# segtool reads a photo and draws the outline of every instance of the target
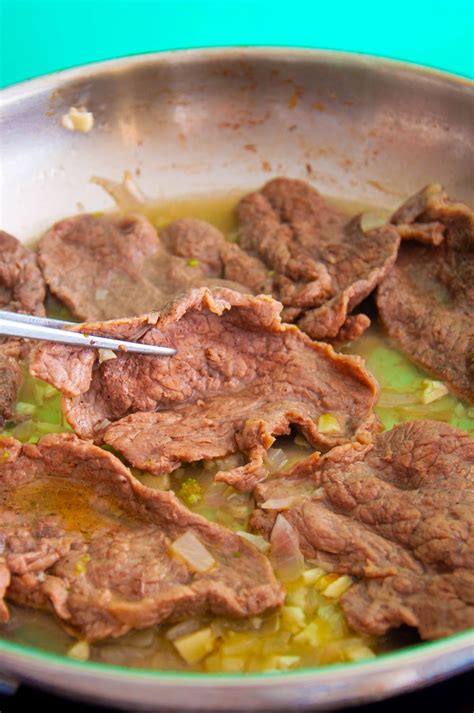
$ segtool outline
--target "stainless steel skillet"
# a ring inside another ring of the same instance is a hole
[[[110,207],[109,199],[88,181],[94,173],[118,179],[126,169],[140,174],[140,185],[148,196],[155,198],[251,188],[278,174],[307,178],[326,194],[392,207],[430,180],[440,181],[455,198],[474,203],[474,86],[469,81],[422,68],[361,56],[309,50],[236,48],[176,52],[133,57],[75,69],[18,85],[3,92],[0,119],[2,228],[28,241],[56,219],[84,210],[99,210]],[[374,699],[422,685],[468,667],[474,660],[474,638],[470,632],[438,642],[417,646],[370,661],[280,674],[222,676],[149,672],[72,661],[0,640],[0,673],[87,700],[133,709],[283,710],[313,708],[326,709]],[[88,134],[72,133],[61,127],[61,117],[72,106],[84,106],[95,115],[95,127]]]

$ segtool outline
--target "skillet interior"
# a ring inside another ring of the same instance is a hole
[[[273,175],[283,174],[310,179],[324,193],[391,207],[432,179],[442,182],[453,196],[471,203],[474,195],[474,134],[471,124],[474,91],[467,81],[379,60],[308,51],[235,49],[173,53],[115,61],[42,79],[4,91],[2,155],[6,178],[2,191],[3,227],[27,241],[54,220],[75,212],[110,207],[108,199],[87,180],[95,173],[118,179],[124,169],[140,172],[140,183],[148,196],[156,198],[258,186]],[[277,686],[264,676],[250,677],[223,686],[226,692],[211,698],[211,683],[188,676],[153,674],[145,685],[141,675],[122,673],[131,688],[122,690],[104,682],[115,675],[93,665],[62,665],[68,672],[59,684],[50,672],[60,664],[50,657],[31,658],[12,645],[3,651],[6,670],[86,695],[87,686],[101,686],[103,700],[157,705],[154,694],[158,679],[163,690],[159,706],[196,707],[188,687],[207,687],[206,706],[218,709],[235,707],[235,695],[238,690],[240,708],[256,706],[255,693],[259,692],[260,708],[285,707],[291,704],[328,706],[348,700],[360,700],[417,684],[466,664],[469,655],[465,635],[406,653],[405,658],[387,660],[399,678],[383,676],[383,658],[372,664],[312,673],[299,672],[301,687],[282,676]],[[60,117],[71,107],[83,105],[95,113],[96,127],[89,135],[71,134],[59,128]]]

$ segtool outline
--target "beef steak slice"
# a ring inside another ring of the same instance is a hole
[[[215,227],[199,219],[184,219],[175,221],[162,230],[158,236],[154,227],[144,216],[131,214],[124,216],[81,214],[56,223],[42,238],[39,247],[39,260],[49,288],[79,319],[100,320],[139,315],[159,308],[177,294],[191,287],[224,284],[231,288],[248,291],[230,278],[223,280],[225,269],[221,255],[234,248]]]
[[[392,220],[402,232],[408,232],[426,245],[411,243],[402,244],[396,264],[378,287],[377,306],[383,326],[393,340],[415,363],[446,384],[454,393],[474,404],[474,213],[465,205],[451,202],[439,185],[431,185],[412,197],[393,215]]]
[[[285,305],[285,319],[296,323],[313,338],[339,342],[359,335],[368,324],[368,319],[345,324],[351,311],[372,291],[394,264],[401,238],[393,226],[387,225],[364,233],[360,224],[360,216],[350,219],[339,210],[328,205],[315,189],[303,181],[278,177],[266,184],[261,190],[245,196],[240,202],[237,209],[240,247],[260,259],[272,273],[271,293]],[[240,281],[245,283],[245,274]]]
[[[12,408],[17,399],[19,390],[22,382],[22,372],[18,361],[9,356],[0,352],[0,425],[3,425],[4,420],[12,418],[13,414]]]
[[[257,502],[261,505],[269,498],[294,497],[290,509],[282,514],[298,533],[301,550],[307,559],[327,562],[338,572],[351,574],[360,579],[342,597],[341,604],[351,627],[360,632],[379,635],[403,623],[416,628],[424,639],[439,638],[474,626],[474,441],[468,434],[439,422],[418,421],[406,423],[375,437],[372,445],[349,444],[335,448],[323,456],[314,455],[299,465],[288,476],[281,475],[258,486],[256,490]],[[253,515],[253,527],[270,536],[275,515],[259,508]]]
[[[44,436],[37,445],[23,445],[11,438],[0,438],[0,545],[0,621],[9,619],[5,599],[30,607],[51,609],[70,633],[90,641],[123,634],[133,628],[141,628],[166,621],[176,621],[197,616],[219,616],[244,617],[256,615],[281,604],[284,596],[265,556],[236,534],[191,512],[170,492],[153,490],[142,485],[115,456],[70,434]],[[207,571],[195,571],[169,549],[172,543],[185,533],[193,533],[215,561]]]
[[[36,255],[15,238],[7,233],[0,230],[0,309],[17,312],[23,312],[41,316],[45,315],[44,302],[46,296],[44,279],[38,266]]]
[[[146,343],[176,346],[178,352],[172,359],[121,354],[100,364],[95,350],[72,349],[63,345],[42,345],[33,353],[31,365],[32,373],[54,385],[64,393],[63,409],[68,420],[79,435],[112,445],[134,466],[158,474],[172,471],[182,463],[223,456],[239,451],[248,455],[249,462],[240,468],[219,473],[217,477],[245,490],[267,475],[263,459],[275,436],[289,433],[291,424],[296,426],[313,445],[325,449],[352,439],[365,440],[378,425],[372,411],[377,392],[376,382],[364,368],[361,358],[336,354],[328,344],[313,342],[295,326],[280,324],[281,305],[269,297],[244,295],[230,290],[201,288],[188,292],[157,313],[134,319],[83,325],[79,328],[86,332]],[[341,428],[331,433],[319,432],[317,419],[326,412],[335,415]]]
[[[15,312],[23,312],[40,316],[45,314],[44,302],[46,295],[45,283],[41,272],[38,266],[36,254],[26,247],[10,234],[0,230],[0,309]],[[0,337],[0,353],[17,358],[24,358],[29,351],[27,342],[17,338],[8,338]],[[2,364],[3,374],[5,375],[8,368],[4,360]],[[10,367],[9,371],[13,374],[14,368]]]

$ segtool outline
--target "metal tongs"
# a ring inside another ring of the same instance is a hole
[[[79,326],[77,323],[0,310],[0,335],[54,342],[80,347],[109,349],[115,351],[152,355],[168,356],[176,354],[176,350],[172,348],[124,341],[110,338],[69,331],[67,327]]]

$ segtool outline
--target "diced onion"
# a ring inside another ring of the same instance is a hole
[[[285,498],[276,498],[270,499],[264,502],[261,506],[262,509],[269,510],[275,510],[282,511],[287,510],[291,507],[295,500],[295,496],[290,496]]]
[[[215,637],[210,627],[206,627],[191,634],[174,640],[173,643],[181,656],[188,664],[195,664],[201,660],[214,649]]]
[[[422,381],[421,392],[421,402],[426,405],[431,403],[441,398],[447,394],[448,390],[444,383],[439,381],[426,379]]]
[[[275,656],[272,663],[277,670],[287,670],[296,666],[300,661],[300,656],[285,655]]]
[[[107,297],[108,291],[107,289],[100,288],[95,291],[95,299],[99,301],[103,300]]]
[[[375,656],[374,652],[366,645],[360,642],[356,642],[352,643],[347,643],[345,646],[345,653],[347,658],[351,661],[357,661],[363,659],[370,658],[374,658]]]
[[[99,363],[102,364],[103,362],[117,358],[117,354],[113,351],[110,349],[104,348],[100,348],[99,347],[98,352]]]
[[[360,227],[364,233],[375,228],[383,226],[387,223],[387,215],[381,212],[369,211],[362,214],[360,218]]]
[[[143,485],[152,489],[159,490],[169,490],[171,486],[170,476],[167,473],[159,475],[155,475],[151,473],[139,473],[138,478]]]
[[[122,182],[117,182],[97,176],[92,176],[90,181],[100,186],[113,198],[119,209],[125,212],[137,209],[143,205],[146,201],[145,196],[135,181],[130,171],[125,171],[123,177]]]
[[[353,582],[351,578],[347,574],[339,577],[328,585],[323,591],[324,596],[332,598],[339,598],[343,593],[349,589]]]
[[[166,632],[165,636],[168,640],[173,641],[177,639],[188,635],[198,630],[201,625],[197,620],[193,620],[189,619],[176,625],[171,628]]]
[[[36,406],[31,403],[19,401],[16,405],[15,409],[17,413],[27,416],[33,416],[36,411]]]
[[[79,641],[72,645],[67,652],[67,656],[78,660],[85,661],[89,659],[90,653],[90,649],[89,645],[87,641]]]
[[[309,645],[314,648],[320,646],[323,642],[323,638],[321,630],[321,624],[319,620],[314,620],[307,625],[301,632],[297,634],[294,638],[295,643],[300,644],[304,644]]]
[[[68,113],[62,116],[61,121],[62,126],[70,131],[76,131],[86,133],[92,129],[94,125],[94,117],[92,112],[89,112],[85,109],[78,109],[75,107],[71,107]]]
[[[270,544],[263,537],[259,535],[255,535],[244,531],[237,531],[236,535],[238,535],[249,542],[255,546],[262,552],[267,552],[270,548]]]
[[[137,630],[131,632],[127,635],[126,640],[126,645],[131,647],[135,649],[149,649],[155,642],[155,632],[154,628],[150,627],[145,629]]]
[[[283,606],[281,610],[282,626],[288,631],[295,633],[301,630],[305,625],[305,612],[300,606]]]
[[[317,424],[317,428],[320,433],[327,434],[333,433],[340,432],[341,428],[338,419],[334,415],[329,413],[326,413],[319,416]]]
[[[326,574],[326,573],[323,569],[319,567],[315,567],[305,571],[303,574],[303,579],[306,585],[311,585],[317,582],[320,578]]]
[[[270,471],[277,471],[284,467],[288,463],[288,459],[283,450],[276,448],[270,448],[266,454],[265,459]]]
[[[205,572],[211,569],[215,564],[215,560],[197,537],[190,531],[188,531],[172,543],[171,548],[172,552],[180,557],[193,571],[200,572]]]
[[[299,539],[297,533],[284,516],[278,514],[271,535],[271,558],[277,575],[284,581],[292,581],[300,576],[304,568],[304,558],[299,548]]]

